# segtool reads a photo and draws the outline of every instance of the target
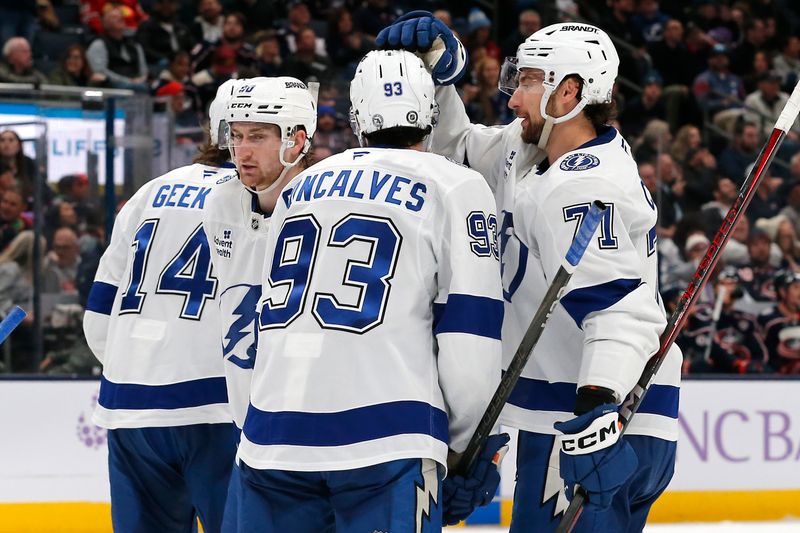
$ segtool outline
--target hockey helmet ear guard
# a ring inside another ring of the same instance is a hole
[[[398,127],[411,127],[425,130],[434,127],[439,108],[435,105],[433,80],[420,59],[412,53],[402,50],[370,51],[360,62],[350,86],[350,97],[351,101],[350,122],[354,132],[363,146],[363,136],[377,131]]]

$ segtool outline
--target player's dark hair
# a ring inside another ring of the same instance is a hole
[[[431,127],[424,129],[402,126],[372,132],[364,135],[370,146],[393,146],[407,148],[422,142],[427,135],[431,132]]]
[[[201,164],[214,167],[220,167],[230,159],[230,152],[226,149],[220,149],[218,146],[211,144],[210,140],[198,148],[198,153],[193,160],[193,163]]]
[[[618,113],[616,101],[612,100],[610,103],[602,104],[589,104],[584,107],[583,113],[590,122],[596,131],[599,131],[603,126],[607,125],[613,120],[617,118]],[[571,79],[576,80],[580,87],[576,98],[580,99],[583,88],[583,81],[580,76],[573,74],[565,77],[564,80]]]

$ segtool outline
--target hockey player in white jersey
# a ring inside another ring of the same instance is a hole
[[[257,318],[270,217],[282,187],[304,168],[304,158],[310,147],[310,141],[316,129],[316,98],[302,82],[292,77],[259,78],[236,81],[225,106],[221,109],[223,145],[233,144],[229,137],[241,134],[241,125],[232,131],[226,126],[247,114],[253,116],[252,123],[262,130],[256,134],[263,136],[264,142],[240,142],[232,160],[240,172],[217,187],[204,214],[204,227],[212,249],[212,262],[220,284],[220,304],[222,315],[222,342],[229,398],[235,423],[241,430],[249,401],[250,380],[254,363],[258,336]],[[270,111],[257,113],[252,110],[260,107]],[[257,172],[248,171],[254,166],[265,170]]]
[[[235,455],[237,431],[231,421],[219,336],[220,312],[216,301],[220,288],[211,264],[211,249],[200,222],[217,185],[235,177],[235,170],[222,168],[214,137],[200,155],[206,163],[179,168],[144,185],[125,205],[116,220],[109,247],[103,255],[88,299],[84,325],[87,342],[103,366],[100,393],[93,421],[108,430],[109,464],[114,532],[189,532],[196,529],[196,515],[207,532],[220,532],[231,469]]]
[[[407,52],[370,52],[359,65],[350,89],[354,127],[365,147],[334,155],[298,175],[286,186],[273,214],[259,320],[260,330],[250,401],[238,453],[242,482],[237,531],[286,532],[441,531],[443,517],[442,482],[449,452],[463,451],[498,382],[502,304],[496,244],[493,237],[494,203],[485,181],[473,171],[423,151],[423,143],[435,121],[434,85],[419,59]],[[481,476],[468,487],[493,495],[499,481],[493,458],[509,438],[505,434],[491,437],[481,460]],[[240,122],[231,123],[235,143]]]
[[[429,12],[409,13],[379,34],[377,45],[419,51],[435,75],[442,124],[434,139],[433,150],[463,162],[482,173],[494,191],[501,216],[499,227],[506,319],[503,329],[504,362],[508,364],[591,201],[600,200],[609,206],[598,237],[594,239],[553,314],[503,414],[504,423],[519,428],[518,469],[511,528],[512,532],[553,531],[577,482],[588,492],[588,503],[575,531],[635,531],[642,530],[650,507],[673,475],[681,356],[674,346],[624,437],[611,437],[577,449],[571,444],[592,433],[600,423],[608,427],[658,345],[658,337],[667,322],[657,292],[656,206],[640,179],[628,145],[616,130],[606,125],[612,111],[611,95],[619,61],[612,43],[601,29],[584,24],[565,23],[549,26],[530,36],[501,71],[501,88],[512,96],[509,104],[519,118],[507,126],[490,128],[470,124],[456,91],[445,83],[458,78],[467,61],[462,46],[447,28],[432,21]]]

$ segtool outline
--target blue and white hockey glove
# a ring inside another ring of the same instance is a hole
[[[444,479],[442,488],[443,494],[443,525],[454,525],[465,519],[478,507],[487,505],[492,501],[500,482],[499,467],[508,449],[509,434],[504,433],[489,436],[472,472],[466,478],[458,475],[449,475]]]
[[[638,459],[630,444],[621,438],[618,412],[615,404],[605,403],[569,421],[555,423],[553,427],[564,435],[558,437],[560,444],[560,474],[566,484],[568,500],[572,498],[577,483],[587,492],[586,506],[599,510],[608,508],[616,491],[627,481],[637,468]]]
[[[466,52],[462,44],[444,23],[433,17],[432,12],[417,10],[405,14],[379,32],[375,42],[378,49],[403,49],[416,53],[423,61],[430,72],[436,85],[448,85],[456,83],[466,72],[467,62]]]

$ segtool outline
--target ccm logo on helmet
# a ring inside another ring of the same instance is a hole
[[[561,27],[560,31],[575,31],[590,32],[597,33],[598,28],[590,26],[574,25],[569,25]]]
[[[587,450],[594,448],[600,449],[607,446],[601,446],[608,441],[612,443],[617,440],[619,431],[617,419],[615,417],[609,420],[608,426],[602,426],[597,429],[590,427],[590,431],[586,431],[574,436],[571,435],[562,437],[561,442],[561,448],[564,452],[574,454],[580,454]]]
[[[290,88],[294,88],[306,90],[307,89],[306,85],[300,82],[287,82],[289,81],[285,82],[285,88],[290,89]]]
[[[248,108],[252,107],[252,103],[231,103],[230,106],[232,108]]]

